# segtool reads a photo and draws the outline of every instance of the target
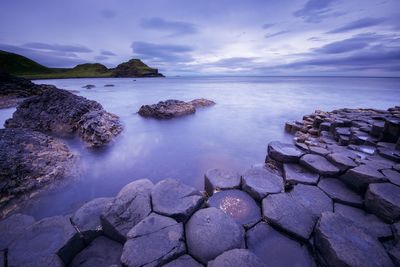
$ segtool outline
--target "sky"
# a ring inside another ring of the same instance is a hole
[[[72,67],[80,63],[96,62],[112,67],[132,58],[140,58],[147,64],[158,69],[168,76],[216,75],[315,76],[400,76],[400,0],[212,0],[148,0],[144,1],[128,0],[0,0],[0,49],[26,56],[48,67]]]

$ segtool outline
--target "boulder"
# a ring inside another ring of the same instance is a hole
[[[315,173],[313,173],[309,171],[300,165],[298,164],[284,164],[283,167],[283,172],[285,180],[286,183],[292,185],[300,183],[305,184],[315,185],[317,184],[319,179],[319,175]]]
[[[184,255],[162,266],[165,267],[203,267],[203,265],[198,262],[189,255],[187,254]]]
[[[294,145],[292,144],[288,144],[282,143],[278,141],[273,141],[268,144],[268,156],[277,161],[287,163],[294,163],[298,162],[299,159],[304,153]]]
[[[127,267],[142,266],[160,266],[186,253],[186,250],[183,224],[177,222],[171,218],[152,213],[152,214],[145,218],[130,230],[127,236],[128,239],[123,248],[121,259],[122,264]]]
[[[327,195],[335,201],[341,203],[358,207],[362,207],[363,205],[363,200],[361,196],[357,194],[346,186],[344,183],[339,180],[335,178],[324,178],[318,183],[318,187],[324,191]]]
[[[281,267],[304,266],[313,267],[311,266],[316,266],[314,261],[306,246],[280,233],[264,222],[260,222],[252,228],[248,230],[246,234],[247,248],[256,255],[258,256],[263,263],[271,267]]]
[[[26,231],[25,229],[35,223],[35,219],[33,217],[23,214],[17,213],[19,214],[14,214],[5,219],[3,219],[0,223],[0,250],[2,250],[8,247],[12,241],[16,239],[20,235]]]
[[[142,179],[130,183],[123,188],[114,199],[113,201],[108,204],[100,217],[102,227],[105,234],[112,239],[122,243],[126,242],[126,235],[134,226],[151,213],[151,203],[150,196],[153,184],[149,179]]]
[[[316,226],[315,235],[315,246],[318,252],[327,264],[328,267],[347,266],[364,266],[368,267],[377,266],[393,266],[392,262],[383,247],[376,238],[367,234],[353,223],[353,222],[340,215],[330,212],[324,212]]]
[[[374,183],[379,183],[386,182],[387,178],[373,166],[369,164],[361,165],[357,167],[350,169],[344,174],[339,178],[354,189],[361,192],[365,191],[369,184]]]
[[[386,178],[392,183],[396,185],[400,186],[400,173],[398,171],[390,169],[385,169],[381,171]]]
[[[95,88],[96,86],[91,84],[87,84],[89,85],[82,86],[82,88],[89,89]]]
[[[169,119],[186,115],[195,113],[196,109],[193,105],[179,100],[168,100],[164,101],[161,101],[156,104],[150,105],[144,105],[139,109],[138,114],[144,117],[150,117],[158,119]]]
[[[339,174],[340,170],[326,159],[322,156],[314,154],[306,154],[300,158],[300,164],[321,175],[328,176],[334,176],[338,174]]]
[[[229,267],[233,266],[254,267],[263,267],[270,266],[265,264],[255,255],[255,254],[250,251],[246,249],[235,249],[224,252],[207,265],[209,267]]]
[[[186,225],[186,237],[189,255],[191,255],[204,264],[226,251],[237,248],[242,248],[245,246],[244,233],[244,229],[239,225],[229,216],[222,211],[212,207],[210,208],[202,209],[196,212],[189,220]]]
[[[195,99],[191,101],[187,102],[192,105],[196,108],[201,107],[206,107],[211,106],[217,104],[214,101],[202,98],[198,99]]]
[[[274,173],[268,168],[264,166],[253,166],[245,171],[242,177],[242,189],[248,193],[254,198],[259,201],[269,194],[283,192],[284,189],[283,184],[283,178]]]
[[[241,178],[239,174],[235,172],[229,170],[217,169],[211,169],[206,172],[205,177],[205,181],[204,181],[206,193],[210,196],[212,196],[215,191],[218,191],[226,189],[236,189],[240,188],[241,180]]]
[[[189,217],[198,209],[204,204],[205,198],[201,193],[201,192],[194,188],[186,185],[176,180],[172,179],[166,179],[157,183],[153,188],[151,194],[152,203],[153,211],[162,215],[168,216],[173,218],[180,222],[186,222]]]
[[[294,187],[290,194],[296,202],[307,208],[314,214],[318,216],[325,211],[333,211],[333,203],[331,199],[321,190],[315,186],[305,185],[299,184]]]
[[[367,191],[365,195],[365,205],[367,209],[389,223],[400,220],[400,187],[389,183],[378,183],[376,184],[370,184]]]

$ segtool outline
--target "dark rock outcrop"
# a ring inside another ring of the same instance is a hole
[[[160,72],[159,74],[158,69],[150,68],[139,59],[132,59],[127,62],[122,63],[117,66],[116,68],[112,69],[113,75],[111,76],[116,77],[164,77]]]

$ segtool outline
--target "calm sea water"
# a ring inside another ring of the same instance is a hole
[[[400,104],[400,79],[386,78],[258,77],[201,77],[191,78],[177,77],[175,78],[119,79],[67,79],[34,81],[38,83],[53,84],[60,88],[79,91],[79,95],[100,102],[107,111],[117,114],[124,125],[124,131],[115,141],[113,145],[102,151],[86,150],[79,139],[65,140],[70,147],[79,157],[81,176],[62,189],[48,194],[32,201],[23,211],[38,218],[71,212],[84,202],[100,196],[113,196],[126,184],[139,178],[148,178],[155,182],[165,178],[176,178],[199,189],[203,189],[203,176],[208,168],[226,168],[241,171],[250,166],[264,161],[268,142],[275,140],[290,141],[291,137],[284,133],[284,123],[289,120],[295,120],[318,109],[330,111],[330,110],[344,107],[355,108],[359,107],[384,109]],[[161,100],[176,99],[188,101],[200,97],[214,100],[218,105],[200,110],[193,115],[165,121],[141,118],[137,113],[141,105],[155,103]],[[0,119],[1,123],[13,113],[14,109],[0,110]],[[96,88],[88,90],[81,87],[87,84],[94,84]],[[114,84],[116,87],[103,87],[107,84]]]

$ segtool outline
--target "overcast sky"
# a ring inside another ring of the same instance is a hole
[[[188,0],[114,0],[1,0],[0,13],[0,49],[21,54],[50,67],[71,67],[79,63],[98,62],[112,67],[131,58],[139,58],[149,65],[158,68],[166,75],[345,75],[368,76],[400,76],[400,0],[213,0],[192,1]]]

